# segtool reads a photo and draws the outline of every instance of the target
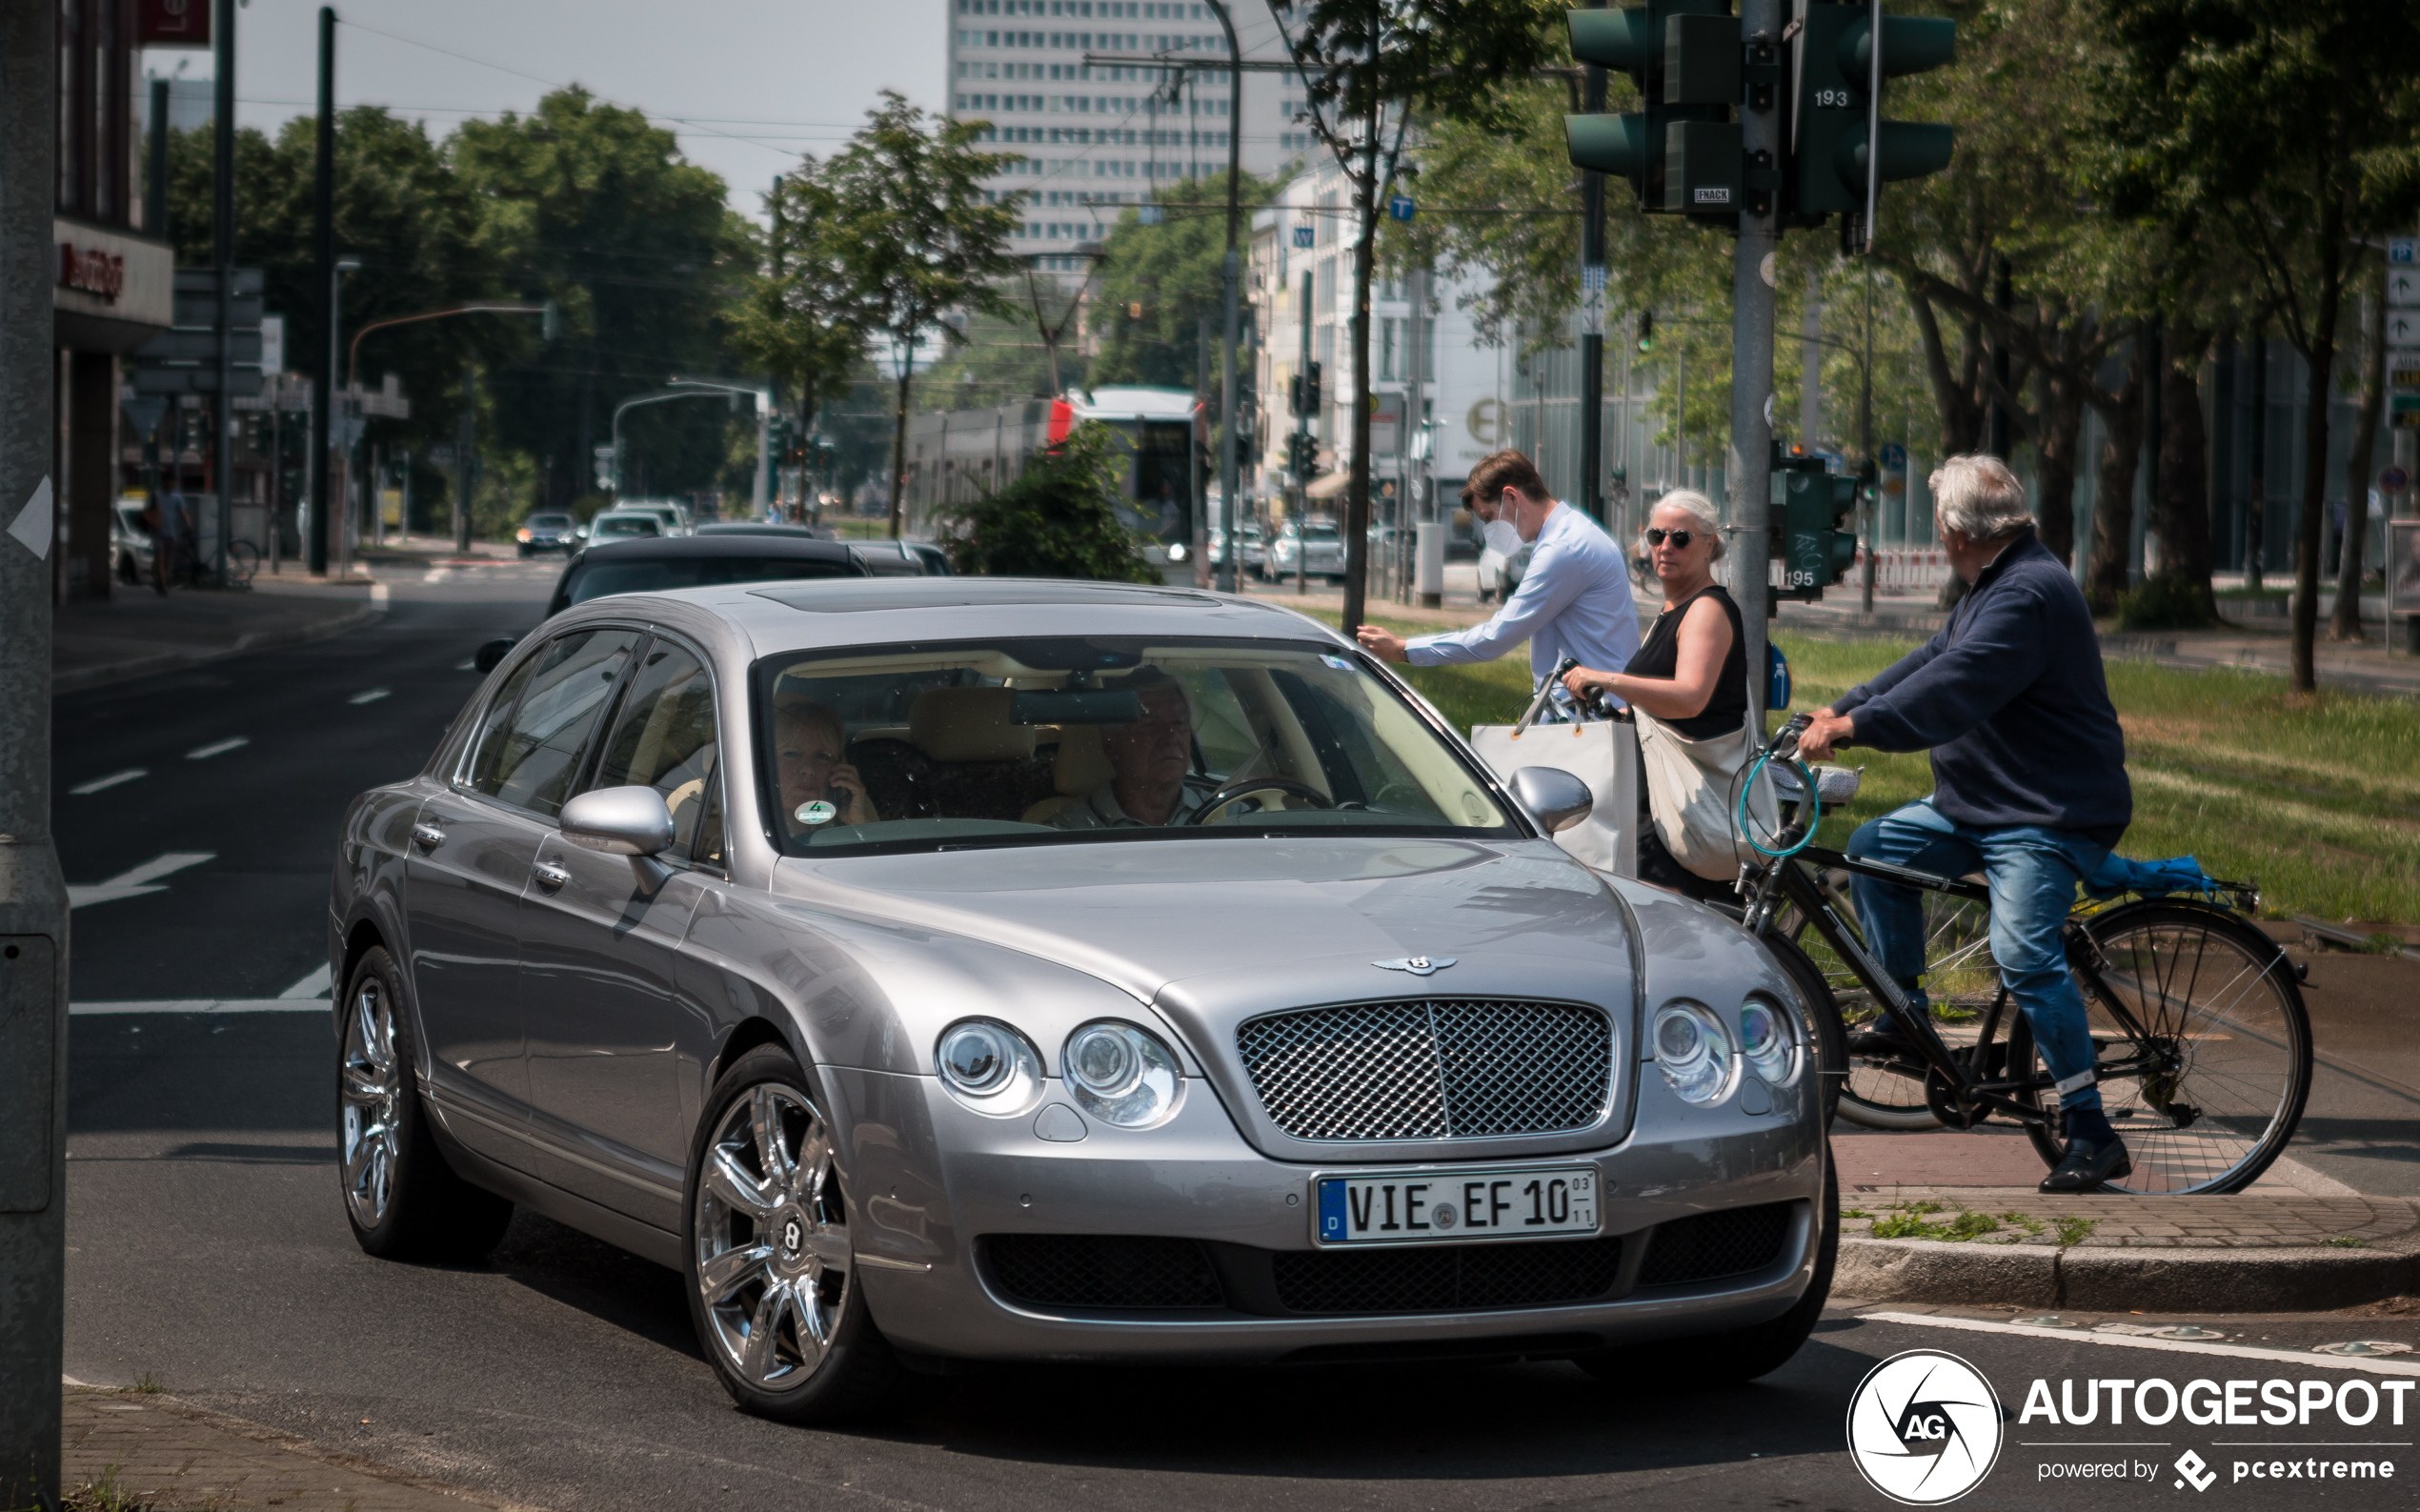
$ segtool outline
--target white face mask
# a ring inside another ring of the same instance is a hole
[[[1487,547],[1498,554],[1507,557],[1517,554],[1524,544],[1516,526],[1510,520],[1500,518],[1486,524],[1483,529],[1482,537]]]

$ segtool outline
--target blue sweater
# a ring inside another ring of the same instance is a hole
[[[1854,742],[1885,751],[1932,750],[1936,808],[1955,822],[1980,827],[2038,826],[2076,833],[2113,847],[2132,817],[2122,731],[2108,696],[2097,635],[2080,590],[2057,558],[2027,532],[1987,567],[1932,640],[1833,704],[1835,713],[1855,713]]]

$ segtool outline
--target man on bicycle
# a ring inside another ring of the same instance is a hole
[[[2067,967],[2061,933],[2079,881],[2109,853],[2131,820],[2131,799],[2119,720],[2108,697],[2098,638],[2087,604],[2066,566],[2037,540],[2022,485],[1999,458],[1977,454],[1950,458],[1930,477],[1937,534],[1955,573],[1970,586],[1941,634],[1813,717],[1797,745],[1802,757],[1822,760],[1846,740],[1884,751],[1931,750],[1935,794],[1858,828],[1848,854],[1949,877],[1983,872],[1990,893],[1989,943],[2004,986],[2027,1018],[2062,1103],[2067,1153],[2040,1188],[2047,1193],[2083,1192],[2130,1173],[2128,1154],[2102,1110],[2084,1000]],[[1928,1006],[1919,979],[1927,940],[1918,890],[1860,876],[1852,878],[1858,915],[1877,958],[1921,1013]],[[1906,1033],[1888,1013],[1848,1047],[1858,1058],[1916,1058]]]

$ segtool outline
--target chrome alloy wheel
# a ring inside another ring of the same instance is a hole
[[[776,1082],[758,1084],[729,1107],[704,1154],[695,1202],[696,1270],[704,1317],[726,1363],[753,1387],[780,1392],[801,1384],[817,1372],[832,1346],[847,1303],[853,1259],[828,1123],[800,1090]]]
[[[399,1158],[401,1081],[393,1007],[376,975],[364,974],[348,1016],[340,1075],[341,1157],[345,1196],[355,1222],[364,1229],[374,1229],[387,1217]]]

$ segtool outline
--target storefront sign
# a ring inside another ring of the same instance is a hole
[[[100,248],[78,245],[71,241],[62,241],[59,246],[60,263],[57,281],[60,286],[94,294],[113,305],[125,285],[125,258]]]
[[[212,41],[210,0],[139,0],[136,42],[145,47],[208,47]]]

